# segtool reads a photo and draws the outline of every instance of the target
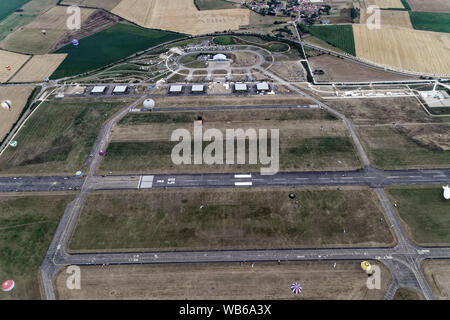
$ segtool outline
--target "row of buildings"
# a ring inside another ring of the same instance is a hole
[[[206,86],[202,84],[186,85],[175,84],[168,87],[168,94],[182,94],[187,93],[198,94],[207,93]],[[232,91],[236,93],[246,93],[251,91],[255,91],[258,93],[262,93],[271,91],[271,86],[266,82],[261,82],[254,85],[249,85],[245,83],[236,83],[232,85]]]

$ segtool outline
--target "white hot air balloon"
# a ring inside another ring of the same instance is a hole
[[[446,200],[449,200],[450,198],[450,188],[448,184],[447,186],[443,186],[444,192],[443,190],[443,195]]]
[[[12,102],[9,100],[4,100],[6,101],[2,101],[1,105],[3,109],[10,110],[11,110],[12,106]]]
[[[155,101],[152,99],[146,99],[143,103],[144,109],[148,110],[152,110],[153,109],[155,105]]]

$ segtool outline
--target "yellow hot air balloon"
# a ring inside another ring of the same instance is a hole
[[[364,271],[369,272],[370,272],[371,268],[371,264],[367,261],[363,261],[361,264],[361,267]]]

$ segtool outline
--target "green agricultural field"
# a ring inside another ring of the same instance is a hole
[[[0,22],[0,40],[3,40],[8,34],[12,32],[18,28],[23,26],[27,24],[33,20],[36,16],[37,15],[21,15],[16,13],[10,15],[6,18]]]
[[[356,55],[353,31],[352,25],[319,25],[307,27],[307,30],[314,36],[352,55]]]
[[[25,4],[31,0],[2,0],[4,1],[0,1],[0,21],[4,19],[13,12],[18,9]]]
[[[234,42],[236,42],[234,38],[230,36],[216,36],[218,37],[214,37],[213,42],[218,45],[231,45],[236,43]]]
[[[71,174],[81,169],[88,156],[101,125],[115,113],[127,104],[127,100],[99,101],[67,99],[60,102],[53,101],[42,104],[36,112],[31,116],[26,124],[19,132],[15,139],[18,143],[18,147],[6,149],[0,159],[0,173],[7,174],[21,174],[25,175],[36,174],[46,175],[59,174]]]
[[[405,9],[410,11],[411,9],[411,8],[408,2],[406,1],[408,0],[401,0],[402,3]]]
[[[56,53],[68,53],[68,56],[51,77],[54,79],[78,74],[99,68],[126,57],[134,53],[157,45],[162,43],[184,37],[185,35],[176,33],[156,30],[151,30],[123,23],[119,23],[105,30],[80,40],[78,48],[70,44],[56,51]]]
[[[236,3],[224,0],[194,0],[194,3],[198,10],[210,10],[223,9],[227,9],[236,8]]]
[[[120,249],[146,248],[153,250],[180,250],[270,248],[319,247],[340,246],[388,246],[393,244],[394,239],[385,220],[379,221],[384,216],[381,207],[371,190],[363,188],[319,189],[315,190],[295,189],[265,189],[192,189],[104,192],[96,192],[88,197],[69,245],[71,250]],[[297,198],[291,200],[288,196],[289,192],[294,192]]]
[[[444,245],[448,246],[450,243],[450,217],[448,213],[450,212],[450,205],[449,201],[444,199],[443,194],[443,188],[439,185],[434,186],[395,187],[386,189],[391,201],[397,203],[397,211],[401,218],[405,223],[408,234],[415,242],[421,245]]]
[[[41,299],[38,279],[40,266],[51,241],[59,220],[69,202],[74,199],[74,195],[68,194],[27,195],[13,196],[3,194],[0,199],[0,280],[13,279],[15,282],[15,289],[8,293],[1,293],[0,300],[7,299]]]
[[[450,13],[441,13],[421,12],[409,11],[410,16],[412,25],[413,25],[414,29],[431,31],[438,32],[450,33]]]
[[[367,152],[369,157],[374,165],[378,168],[383,169],[415,169],[437,167],[448,167],[450,156],[450,150],[439,150],[430,146],[422,145],[417,142],[405,134],[398,131],[391,127],[358,127],[358,132],[362,139],[363,145]]]

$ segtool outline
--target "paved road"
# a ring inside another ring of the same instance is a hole
[[[316,186],[349,186],[356,185],[377,188],[391,185],[414,184],[446,184],[450,182],[450,169],[397,170],[382,171],[370,167],[357,171],[295,172],[282,172],[270,176],[257,173],[245,173],[246,178],[242,178],[233,173],[185,174],[154,174],[152,180],[151,188],[197,188],[220,187],[234,187],[239,186],[239,182],[247,182],[242,186],[263,187]],[[0,177],[0,192],[29,192],[71,190],[80,190],[87,177],[82,178],[62,176],[40,176],[36,177]],[[124,175],[98,176],[91,174],[88,190],[138,189],[141,185],[142,179],[151,175]]]

